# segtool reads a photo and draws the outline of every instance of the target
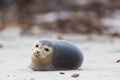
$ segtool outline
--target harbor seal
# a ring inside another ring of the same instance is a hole
[[[37,41],[33,44],[32,48],[31,61],[31,65],[30,65],[32,70],[38,71],[42,71],[47,70],[47,71],[52,70],[73,70],[77,69],[82,65],[83,61],[83,55],[81,51],[76,46],[70,42],[63,40],[56,40],[46,39],[42,39]]]

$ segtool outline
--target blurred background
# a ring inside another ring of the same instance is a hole
[[[76,78],[78,80],[82,79],[86,80],[90,79],[95,80],[110,80],[114,79],[116,80],[120,80],[120,63],[120,49],[120,0],[0,0],[0,72],[0,80],[41,80],[49,80],[63,80],[75,80],[75,79],[70,77],[72,73],[80,73],[80,77]],[[62,39],[73,42],[82,51],[84,55],[84,62],[80,70],[76,71],[71,71],[65,72],[65,74],[60,76],[58,72],[43,72],[39,73],[35,72],[30,72],[29,67],[31,60],[31,47],[33,43],[37,40],[42,38],[57,39]]]
[[[33,28],[36,28],[37,26],[37,30],[46,30],[51,32],[64,33],[69,33],[88,34],[107,35],[118,37],[119,37],[120,31],[119,29],[120,23],[119,24],[120,18],[120,0],[0,0],[0,31],[1,31],[8,27],[17,27],[21,30],[21,34],[33,34]]]

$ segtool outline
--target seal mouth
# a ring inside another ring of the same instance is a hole
[[[35,52],[34,55],[35,57],[39,57],[41,55],[39,53]]]

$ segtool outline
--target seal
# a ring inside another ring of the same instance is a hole
[[[75,45],[70,42],[63,40],[56,40],[46,39],[42,39],[37,41],[33,44],[32,48],[31,61],[31,69],[35,70],[36,71],[49,70],[47,71],[52,70],[73,70],[77,69],[82,65],[83,61],[83,55],[79,48],[75,46]]]

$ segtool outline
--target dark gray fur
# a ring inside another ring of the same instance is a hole
[[[59,70],[62,69],[66,70],[77,69],[82,65],[83,61],[83,55],[79,49],[74,45],[71,43],[67,41],[61,40],[57,40],[43,39],[42,41],[41,39],[42,45],[47,45],[52,47],[54,51],[54,53],[52,59],[52,63],[51,63],[55,68]]]

